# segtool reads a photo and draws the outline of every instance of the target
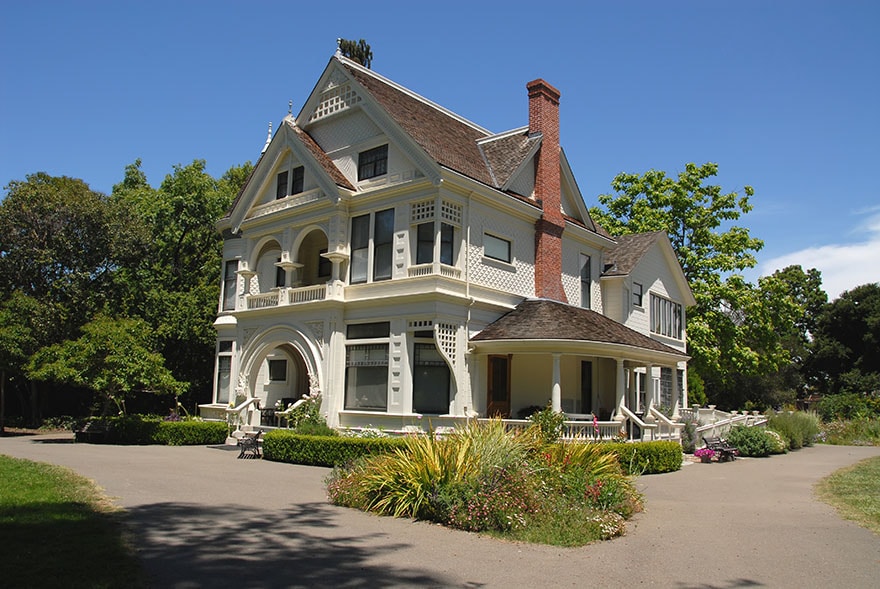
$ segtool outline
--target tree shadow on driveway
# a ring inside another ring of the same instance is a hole
[[[323,587],[449,586],[453,580],[397,565],[392,553],[409,546],[389,539],[388,534],[343,535],[337,521],[340,508],[321,503],[302,503],[278,510],[259,509],[246,505],[206,507],[197,504],[161,503],[129,508],[126,520],[134,534],[137,553],[147,572],[150,584],[157,587],[261,587]]]

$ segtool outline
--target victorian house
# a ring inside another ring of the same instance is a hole
[[[612,236],[592,221],[559,140],[559,91],[541,79],[526,84],[528,125],[496,134],[338,54],[333,56],[298,115],[289,115],[267,142],[251,176],[219,226],[224,238],[221,298],[218,309],[214,402],[201,406],[202,416],[234,415],[245,425],[274,425],[270,409],[319,390],[328,424],[340,428],[380,427],[400,431],[453,425],[457,420],[495,416],[515,418],[531,408],[549,405],[568,414],[572,429],[580,422],[611,436],[625,430],[630,437],[655,437],[686,402],[685,311],[695,302],[665,233]]]

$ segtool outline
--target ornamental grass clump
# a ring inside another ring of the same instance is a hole
[[[597,539],[609,538],[623,533],[625,520],[641,508],[641,499],[615,457],[596,444],[543,444],[545,438],[537,425],[519,434],[509,433],[499,419],[482,424],[471,422],[442,439],[429,435],[409,436],[404,446],[386,455],[366,457],[344,468],[336,468],[328,479],[328,495],[333,503],[386,515],[430,520],[463,530],[499,534],[507,538],[560,545],[581,545]]]
[[[780,434],[787,442],[790,449],[797,449],[807,446],[811,446],[821,431],[821,421],[816,413],[798,411],[794,412],[783,412],[772,416],[768,419],[767,428]]]

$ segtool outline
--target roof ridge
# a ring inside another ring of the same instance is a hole
[[[340,56],[334,55],[334,59],[339,60],[344,66],[356,68],[359,72],[372,77],[379,81],[440,112],[488,136],[494,135],[491,131],[477,124],[400,84],[344,56]]]

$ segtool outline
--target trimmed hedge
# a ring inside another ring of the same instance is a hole
[[[630,475],[657,474],[677,471],[681,468],[683,460],[682,445],[677,441],[653,441],[651,442],[616,443],[601,443],[601,447],[606,448],[617,455],[624,472]]]
[[[743,425],[732,426],[727,435],[726,440],[731,446],[736,447],[740,456],[753,457],[766,457],[773,451],[777,444],[776,440],[772,440],[763,427],[750,427]]]
[[[95,418],[88,421],[86,430],[92,433],[88,438],[89,443],[98,443],[128,445],[208,445],[224,443],[228,434],[227,423],[221,422],[197,421],[193,420],[173,421],[165,421],[160,417],[128,416]],[[104,432],[98,436],[94,432]]]
[[[266,460],[307,465],[332,467],[345,464],[366,455],[386,453],[405,446],[405,438],[363,438],[312,436],[299,434],[284,430],[274,430],[265,434],[263,440],[263,455]],[[633,475],[672,472],[680,469],[682,464],[682,452],[680,443],[669,441],[657,441],[653,442],[621,443],[601,443],[601,447],[611,453],[616,454],[625,472]]]
[[[405,445],[404,438],[359,438],[336,436],[319,436],[305,435],[283,430],[274,430],[266,433],[263,438],[263,457],[268,460],[297,464],[330,467],[346,464],[363,456],[390,452]]]

